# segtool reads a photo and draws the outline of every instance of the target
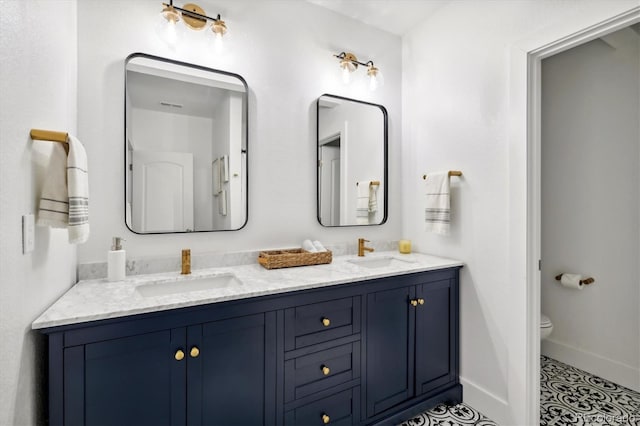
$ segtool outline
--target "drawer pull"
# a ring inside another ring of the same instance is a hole
[[[423,305],[424,305],[425,301],[423,298],[419,298],[418,300],[418,304]]]
[[[323,414],[322,417],[323,424],[329,424],[330,420],[330,418],[327,414]]]
[[[325,365],[324,364],[321,368],[323,375],[327,376],[328,375],[330,374],[330,368]]]
[[[411,300],[410,301],[411,306],[416,307],[418,304],[418,300],[413,299]]]
[[[193,346],[190,351],[190,355],[192,358],[196,358],[199,356],[200,352],[198,348],[199,347]]]
[[[176,351],[174,357],[177,361],[180,361],[184,359],[185,355],[184,351],[180,349]]]
[[[329,318],[322,318],[322,324],[326,327],[330,326],[331,322]]]

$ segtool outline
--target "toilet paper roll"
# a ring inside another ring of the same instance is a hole
[[[569,288],[578,290],[582,290],[583,284],[581,283],[582,277],[580,274],[568,274],[566,273],[562,275],[560,282],[562,286]]]

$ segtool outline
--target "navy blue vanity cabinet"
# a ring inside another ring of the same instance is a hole
[[[397,424],[442,402],[454,404],[462,401],[462,389],[458,377],[458,267],[453,267],[252,298],[55,327],[43,330],[49,337],[49,413],[51,425],[252,425],[306,426],[311,425],[367,425]]]
[[[410,300],[414,299],[415,287],[399,287],[368,294],[367,301],[367,342],[366,346],[367,368],[367,397],[366,406],[367,416],[371,417],[409,399],[413,394],[413,386],[412,375],[414,359],[415,309],[409,306]]]
[[[361,326],[362,321],[361,294],[337,299],[321,300],[344,291],[353,293],[359,290],[359,286],[348,286],[343,288],[317,292],[318,302],[298,305],[284,310],[284,418],[283,422],[285,426],[334,424],[339,425],[355,425],[360,423]]]
[[[438,387],[456,380],[458,375],[457,366],[457,341],[452,338],[457,335],[458,322],[457,305],[457,287],[449,280],[442,280],[416,286],[416,297],[418,304],[415,308],[415,395],[425,394]]]
[[[184,377],[185,362],[178,363],[171,355],[172,347],[183,347],[179,332],[173,334],[171,329],[133,336],[113,339],[68,347],[64,348],[63,369],[51,373],[56,374],[63,373],[63,392],[49,395],[56,398],[64,396],[64,425],[118,425],[133,424],[154,426],[175,424],[175,413],[184,403],[184,382],[180,376]],[[51,414],[51,424],[62,424],[60,413]],[[177,340],[172,345],[172,333]]]
[[[263,425],[275,423],[276,353],[275,312],[261,312],[239,317],[225,318],[226,314],[239,311],[236,307],[219,309],[214,306],[207,309],[178,311],[162,314],[142,315],[140,319],[111,320],[77,328],[72,327],[50,334],[50,424],[55,425]],[[192,322],[218,316],[215,321]],[[169,325],[183,325],[175,328],[157,329]]]
[[[187,425],[258,425],[273,424],[275,420],[275,340],[275,329],[274,322],[268,320],[272,313],[247,316],[209,323],[188,328],[187,335],[189,360],[187,367]]]
[[[389,414],[428,400],[440,390],[448,392],[442,400],[453,403],[461,401],[461,388],[458,383],[458,290],[457,273],[436,272],[428,274],[416,274],[397,281],[398,286],[391,286],[368,294],[366,312],[366,416],[375,422]]]

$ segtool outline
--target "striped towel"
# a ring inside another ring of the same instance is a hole
[[[369,218],[370,210],[370,203],[369,180],[365,181],[361,181],[357,182],[357,190],[356,207],[356,224],[361,225],[368,225],[370,222]]]
[[[69,200],[69,242],[73,244],[85,243],[89,237],[89,203],[88,170],[88,164],[86,152],[81,142],[73,136],[69,135],[68,139],[69,147],[69,152],[67,160],[67,177]]]
[[[43,226],[48,226],[54,228],[67,228],[68,222],[69,211],[68,193],[66,181],[67,179],[66,173],[67,155],[62,144],[58,143],[54,143],[46,172],[44,185],[40,200],[38,215],[37,224]]]
[[[87,160],[86,152],[80,141],[70,134],[68,138],[69,152],[67,157],[62,144],[54,144],[41,197],[38,215],[38,224],[58,228],[67,228],[69,233],[69,243],[76,244],[87,242],[89,236],[88,187]]]
[[[450,189],[448,172],[429,173],[425,183],[425,231],[444,235],[448,235],[450,230]]]
[[[368,207],[369,213],[376,213],[378,209],[377,196],[378,185],[369,184],[369,192]]]

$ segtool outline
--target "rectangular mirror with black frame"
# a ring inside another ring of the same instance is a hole
[[[317,192],[318,206],[317,213],[320,224],[327,227],[383,224],[387,218],[388,180],[387,165],[388,135],[387,110],[380,105],[334,95],[324,94],[317,99]]]
[[[238,230],[246,224],[248,212],[247,158],[248,152],[248,86],[240,75],[135,52],[125,60],[125,221],[130,230],[139,234]]]

